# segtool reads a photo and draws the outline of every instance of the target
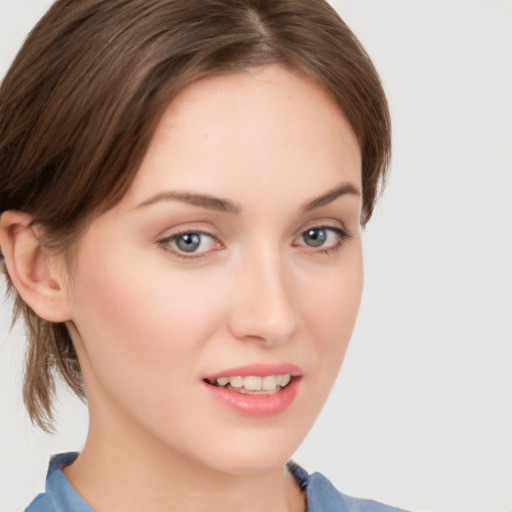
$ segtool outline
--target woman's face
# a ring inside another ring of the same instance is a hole
[[[75,340],[89,397],[92,436],[96,427],[114,431],[117,439],[129,438],[133,450],[144,444],[196,464],[231,473],[256,473],[278,468],[292,455],[314,422],[336,378],[352,332],[361,296],[363,272],[359,217],[361,205],[361,158],[357,140],[344,117],[323,90],[301,75],[273,66],[201,80],[183,90],[166,110],[131,189],[116,206],[96,219],[79,242],[70,303]]]

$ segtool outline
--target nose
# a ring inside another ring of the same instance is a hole
[[[246,258],[240,264],[236,272],[235,287],[232,299],[232,306],[229,317],[229,329],[237,339],[259,341],[269,346],[273,346],[285,342],[291,338],[296,331],[299,318],[297,304],[297,296],[293,292],[293,280],[290,270],[277,252],[266,251],[262,250],[258,254]]]

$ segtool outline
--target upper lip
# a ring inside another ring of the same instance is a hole
[[[214,380],[220,377],[240,376],[244,377],[249,376],[258,376],[265,377],[265,376],[289,374],[293,377],[298,377],[303,375],[303,370],[297,365],[289,363],[270,364],[258,363],[226,369],[208,375],[203,378],[206,380]]]

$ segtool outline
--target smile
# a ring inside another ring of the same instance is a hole
[[[245,394],[273,394],[279,392],[289,384],[292,378],[290,374],[278,374],[280,375],[256,376],[229,376],[231,377],[222,376],[215,379],[207,379],[208,383],[214,386]]]
[[[209,396],[222,406],[238,414],[249,416],[271,416],[281,414],[292,405],[301,387],[304,374],[303,370],[298,366],[290,363],[280,364],[254,364],[222,370],[217,373],[208,375],[203,378],[203,384]]]

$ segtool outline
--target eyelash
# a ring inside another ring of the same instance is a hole
[[[206,232],[198,230],[184,230],[159,240],[156,242],[162,249],[180,258],[191,260],[207,256],[211,252],[225,247],[216,236]],[[319,246],[318,248],[310,246],[305,243],[301,244],[293,243],[293,247],[301,246],[310,247],[313,253],[318,253],[327,255],[336,254],[352,236],[342,228],[325,225],[319,225],[308,228],[300,233],[299,237],[303,239],[306,234],[316,230],[321,231],[321,230],[336,234],[337,239],[335,245],[328,247]],[[214,249],[197,253],[192,251],[188,253],[175,247],[169,247],[185,235],[194,235],[205,236],[211,239],[216,246]]]
[[[306,233],[316,230],[321,230],[330,232],[335,234],[337,238],[335,245],[326,247],[321,246],[316,249],[313,246],[312,248],[315,253],[319,252],[321,254],[330,255],[336,254],[345,244],[352,236],[345,230],[341,228],[327,225],[320,225],[318,226],[313,226],[300,233],[300,237],[303,238]],[[307,245],[305,244],[294,244],[295,246],[300,245]]]
[[[171,247],[172,244],[186,235],[196,235],[205,236],[211,239],[216,244],[216,248],[212,250],[218,250],[222,244],[218,238],[211,234],[200,230],[184,230],[164,238],[157,241],[157,244],[164,250],[171,253],[176,256],[185,259],[195,259],[207,256],[212,251],[207,251],[196,253],[191,252],[188,254],[184,251],[179,250],[179,248]]]

